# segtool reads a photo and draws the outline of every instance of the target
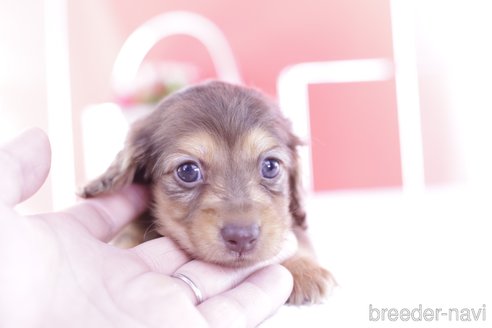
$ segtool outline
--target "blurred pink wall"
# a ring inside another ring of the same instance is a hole
[[[129,34],[144,21],[160,13],[173,10],[185,10],[198,13],[213,21],[224,33],[231,45],[246,82],[257,86],[274,95],[276,78],[282,69],[289,65],[304,61],[322,61],[340,59],[357,59],[363,57],[392,57],[392,51],[389,9],[389,0],[321,0],[304,2],[275,0],[229,1],[220,0],[202,1],[197,0],[185,1],[174,0],[164,1],[151,0],[143,1],[137,5],[132,0],[108,0],[114,14],[114,20],[121,33]],[[174,38],[174,40],[167,40],[152,54],[151,58],[169,58],[184,61],[189,60],[199,63],[203,70],[205,76],[213,76],[213,70],[204,50],[196,42],[186,42],[181,45],[182,39]]]
[[[211,20],[223,31],[231,46],[246,84],[255,86],[274,96],[277,79],[281,71],[290,65],[302,62],[373,58],[392,58],[391,26],[389,0],[338,0],[298,2],[286,2],[281,0],[236,2],[218,0],[210,1],[145,1],[136,5],[134,1],[108,0],[108,8],[113,14],[114,29],[125,35],[129,34],[144,21],[160,13],[175,10],[186,10],[200,14]],[[319,191],[357,188],[392,187],[401,185],[401,170],[398,137],[394,83],[367,83],[359,84],[316,86],[310,97],[313,146],[314,189]],[[215,73],[210,59],[204,47],[195,40],[187,37],[173,36],[163,41],[150,52],[148,60],[171,60],[191,62],[197,65],[203,78],[214,77]]]
[[[274,96],[276,79],[283,68],[300,62],[366,58],[393,58],[389,0],[337,0],[300,2],[275,0],[242,2],[220,1],[169,1],[87,0],[83,1],[67,1],[67,12],[72,108],[74,130],[76,177],[78,186],[85,181],[81,135],[81,113],[87,105],[114,100],[110,82],[112,65],[124,41],[135,28],[156,15],[173,10],[187,10],[202,14],[220,27],[230,42],[246,83],[260,88]],[[416,13],[414,17],[422,126],[426,186],[468,183],[484,185],[491,181],[489,148],[492,69],[490,39],[492,7],[484,2],[456,2],[419,0],[414,3]],[[344,85],[311,85],[310,93],[315,185],[316,190],[375,188],[402,185],[395,106],[394,80],[383,83],[371,83]],[[39,126],[48,130],[46,67],[45,22],[44,1],[0,1],[0,140],[4,139],[29,126]],[[147,58],[151,61],[174,59],[180,61],[192,61],[200,67],[202,78],[214,76],[211,62],[204,48],[193,39],[171,37],[157,46]],[[31,209],[50,210],[50,180],[32,204]]]

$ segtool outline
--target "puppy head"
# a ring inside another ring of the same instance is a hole
[[[299,198],[298,161],[296,151],[299,141],[291,132],[288,121],[284,119],[274,104],[257,91],[220,82],[211,82],[186,89],[170,96],[150,115],[133,126],[128,137],[126,145],[103,175],[84,188],[83,195],[88,197],[118,189],[134,181],[151,184],[154,200],[152,211],[156,219],[158,232],[173,239],[192,256],[210,262],[234,266],[248,265],[272,257],[280,251],[281,244],[287,230],[294,224],[304,225],[304,217]]]

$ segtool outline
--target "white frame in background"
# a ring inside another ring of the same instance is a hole
[[[308,146],[301,150],[300,154],[303,167],[303,179],[305,188],[309,193],[313,191],[312,161],[310,145],[310,127],[308,86],[312,84],[335,84],[357,82],[374,82],[395,79],[396,83],[397,108],[399,131],[399,138],[402,169],[403,191],[413,193],[423,191],[425,187],[425,181],[420,108],[419,101],[418,82],[414,34],[414,7],[411,2],[400,0],[392,0],[391,5],[391,14],[394,54],[394,62],[385,58],[300,63],[289,67],[280,73],[277,83],[277,90],[280,106],[288,118],[292,120],[294,132],[305,141],[308,142]]]

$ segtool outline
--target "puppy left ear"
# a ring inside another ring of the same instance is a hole
[[[289,147],[292,154],[293,164],[291,167],[289,174],[289,178],[290,200],[289,209],[296,225],[304,229],[308,228],[307,227],[306,220],[306,215],[302,201],[302,187],[301,174],[300,161],[297,149],[298,146],[302,145],[302,143],[296,136],[292,135],[291,140]]]
[[[148,128],[146,119],[135,123],[132,127],[126,141],[124,149],[119,152],[107,170],[101,176],[90,182],[78,192],[78,195],[84,198],[89,198],[119,190],[125,186],[135,182],[142,183],[146,183],[150,182],[149,164],[150,160],[151,134]]]

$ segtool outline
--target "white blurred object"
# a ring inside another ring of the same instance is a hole
[[[428,151],[426,161],[432,167],[445,168],[450,165],[449,179],[471,188],[489,189],[492,184],[492,99],[492,22],[492,2],[477,0],[466,1],[426,0],[419,0],[414,3],[416,10],[417,36],[416,40],[419,51],[419,73],[423,88],[428,94],[428,104],[422,103],[423,109],[427,111],[427,134],[425,134]],[[452,163],[443,163],[443,157]],[[430,171],[430,176],[440,173]]]
[[[143,59],[153,47],[164,38],[175,35],[186,35],[195,38],[205,46],[214,64],[218,79],[234,83],[241,83],[242,80],[231,49],[222,31],[208,19],[195,13],[180,11],[174,11],[159,15],[149,20],[136,29],[126,40],[115,61],[112,74],[112,86],[118,95],[126,94],[135,88],[137,75],[142,66]],[[122,123],[122,111],[118,104],[105,103],[91,106],[84,110],[82,127],[84,143],[84,158],[86,178],[93,178],[95,174],[101,174],[110,164],[116,152],[121,148],[129,126]],[[142,105],[125,110],[125,116],[130,123],[137,119],[150,110],[147,106]]]
[[[426,186],[421,114],[419,88],[415,42],[415,7],[412,1],[400,0],[392,0],[390,4],[391,10],[392,38],[394,54],[398,126],[402,169],[403,191],[416,193],[423,192]]]
[[[220,29],[208,19],[204,17],[194,13],[183,11],[175,11],[162,14],[149,20],[139,27],[128,37],[116,59],[113,69],[112,85],[115,91],[122,92],[132,88],[138,71],[144,58],[148,53],[160,40],[173,35],[185,35],[193,37],[202,43],[209,52],[217,73],[219,79],[233,83],[241,83],[241,78],[232,51],[224,35]]]
[[[46,93],[47,99],[49,133],[52,150],[52,159],[51,176],[53,209],[57,210],[71,205],[75,200],[75,171],[73,137],[69,59],[68,31],[67,4],[66,0],[44,0],[45,34],[45,48],[47,89]]]
[[[128,130],[129,123],[118,106],[112,102],[86,107],[82,114],[82,126],[88,129],[84,130],[83,139],[83,151],[86,159],[85,164],[85,169],[86,177],[90,179],[96,178],[106,170],[117,154],[123,147],[125,137]]]

